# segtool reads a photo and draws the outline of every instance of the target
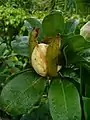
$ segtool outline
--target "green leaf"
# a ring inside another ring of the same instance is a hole
[[[4,53],[6,48],[6,44],[4,43],[3,42],[0,46],[0,56],[3,56],[3,52]]]
[[[34,18],[30,18],[25,21],[25,25],[30,32],[34,27],[40,28],[39,29],[38,41],[41,41],[43,38],[43,34],[42,25],[39,19]]]
[[[49,94],[48,95],[50,110],[53,120],[76,120],[74,119],[80,120],[81,116],[80,100],[78,92],[75,86],[70,82],[65,79],[63,81],[59,78],[55,79],[53,79],[53,81],[49,90]]]
[[[60,71],[63,76],[64,77],[73,79],[77,82],[80,83],[80,79],[79,72],[78,70],[74,70],[73,68],[63,68],[65,69],[61,69],[61,71]]]
[[[0,87],[3,86],[6,79],[9,75],[5,74],[0,74]]]
[[[2,109],[8,113],[13,115],[24,114],[31,110],[33,106],[39,99],[43,93],[43,92],[45,88],[45,78],[41,77],[34,72],[32,71],[28,71],[23,73],[22,73],[16,76],[8,83],[6,85],[3,89],[1,93],[0,100],[0,105]]]
[[[63,53],[65,58],[66,66],[68,66],[68,65],[76,63],[78,61],[79,61],[80,58],[79,57],[71,48],[71,51],[68,47],[67,45],[67,47],[63,49]]]
[[[81,63],[89,72],[90,70],[90,48],[87,48],[89,49],[85,49],[82,53],[81,51],[80,56],[82,56],[83,62]]]
[[[2,37],[0,37],[0,43],[2,43],[4,41]]]
[[[83,66],[82,65],[80,69],[81,71],[81,76],[80,74],[81,80],[81,91],[82,95],[86,97],[90,97],[90,91],[89,93],[90,87],[90,71],[86,68]]]
[[[46,36],[53,36],[59,34],[57,33],[61,33],[62,34],[64,30],[64,19],[61,12],[57,11],[58,12],[53,12],[45,17],[42,23],[42,25],[43,31]]]
[[[90,84],[89,85],[87,84],[85,85],[85,97],[87,97],[90,98]],[[89,75],[89,79],[90,79],[90,75]],[[90,74],[90,73],[89,73]]]
[[[24,24],[25,26],[28,31],[31,31],[32,29],[31,24],[26,20],[25,19]]]
[[[11,44],[14,51],[16,53],[19,55],[29,57],[29,51],[28,38],[27,36],[23,36],[21,37],[17,37],[16,40],[12,41]]]
[[[90,48],[89,48],[85,50],[81,53],[81,55],[84,59],[86,61],[89,63],[90,63]]]
[[[65,29],[64,33],[66,34],[70,34],[75,32],[76,28],[79,23],[79,20],[77,19],[68,19],[70,20],[66,21],[65,25]]]
[[[90,120],[90,98],[86,97],[83,97],[84,110],[85,116],[85,120]]]
[[[90,48],[90,42],[86,41],[83,37],[79,35],[76,35],[67,39],[64,39],[65,42],[63,43],[67,45],[63,50],[64,55],[66,60],[66,64],[69,64],[78,62],[83,61],[83,59],[81,55],[79,54],[82,52],[86,49]]]
[[[86,41],[83,37],[79,35],[76,35],[72,37],[67,40],[69,47],[73,49],[75,53],[76,52],[81,52],[81,51],[86,49],[89,48],[90,48],[90,42]]]
[[[43,103],[40,104],[40,106],[35,106],[35,107],[30,114],[25,114],[27,115],[22,116],[20,120],[52,120],[50,113],[49,108],[48,102],[44,103],[44,100]]]
[[[80,90],[80,73],[79,69],[74,70],[74,68],[62,68],[60,71],[61,75],[65,78],[66,78],[74,84],[78,90],[79,92]]]
[[[31,26],[32,28],[36,27],[41,28],[42,25],[41,24],[40,20],[36,18],[30,18],[26,20]]]

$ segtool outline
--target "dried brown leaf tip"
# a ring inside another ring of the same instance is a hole
[[[34,27],[32,31],[33,38],[34,36],[36,38],[38,36],[39,32],[39,28],[38,27]]]

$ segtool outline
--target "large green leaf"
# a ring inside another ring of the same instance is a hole
[[[61,75],[65,78],[66,78],[74,84],[78,90],[79,92],[80,90],[80,75],[79,71],[80,73],[79,69],[74,70],[74,68],[62,68],[60,71]]]
[[[85,115],[83,116],[85,116],[85,120],[89,120],[90,118],[90,113],[89,115],[90,111],[90,71],[87,70],[89,69],[85,66],[81,66],[80,69],[80,71],[81,75],[80,73],[81,78],[81,82],[80,87],[81,85],[80,90],[81,88],[81,94],[83,97],[82,96],[83,100],[82,98],[83,102],[82,101],[83,105],[82,111],[83,110]]]
[[[28,36],[20,36],[22,37],[17,37],[16,40],[12,41],[11,44],[14,51],[16,53],[19,55],[29,57],[29,49],[28,40]]]
[[[86,97],[90,97],[90,72],[87,68],[86,69],[83,65],[80,70],[81,70],[81,91],[82,95]]]
[[[85,116],[85,120],[90,120],[90,98],[87,97],[83,97],[84,109]]]
[[[79,70],[75,70],[72,68],[62,68],[61,71],[60,71],[63,76],[64,77],[73,79],[77,82],[80,83],[80,81]]]
[[[66,61],[67,64],[74,63],[81,61],[83,61],[83,59],[80,54],[82,52],[86,49],[90,48],[90,42],[86,41],[83,37],[79,35],[75,35],[75,36],[69,38],[69,37],[66,39],[64,39],[64,44],[68,45],[63,49],[63,50]]]
[[[39,19],[35,18],[30,18],[25,21],[25,25],[29,31],[32,26],[32,28],[36,27],[41,28],[42,26],[41,21]],[[27,26],[28,23],[29,26]],[[28,27],[29,27],[29,28],[28,29]]]
[[[42,100],[40,105],[35,107],[30,114],[25,114],[27,115],[22,116],[20,120],[52,120],[52,118],[50,114],[48,102],[47,100],[45,101],[46,100]],[[47,98],[42,98],[45,99]]]
[[[69,19],[67,22],[66,20],[65,27],[64,33],[67,34],[74,33],[78,24],[79,24],[79,20],[77,19]]]
[[[75,64],[79,61],[81,61],[81,59],[79,55],[78,55],[71,49],[67,46],[65,46],[67,47],[63,49],[63,53],[65,58],[66,66],[70,65],[71,64]]]
[[[33,106],[39,99],[43,93],[45,86],[45,78],[41,77],[34,72],[32,71],[29,71],[22,73],[16,76],[8,83],[6,85],[3,89],[1,93],[0,100],[0,105],[2,109],[8,113],[13,115],[24,114],[31,110]]]
[[[90,48],[90,42],[86,41],[83,37],[79,35],[76,35],[72,37],[67,40],[69,48],[71,48],[75,51],[73,52],[81,52],[81,51],[86,49],[89,48]]]
[[[80,120],[81,116],[80,100],[78,92],[75,86],[70,82],[65,79],[63,80],[64,81],[60,80],[60,78],[56,78],[58,79],[54,79],[49,90],[48,98],[49,100],[50,109],[53,120],[77,120],[75,119]]]
[[[39,29],[38,41],[41,41],[43,38],[43,34],[42,25],[40,20],[36,18],[30,18],[26,20],[25,19],[25,24],[26,28],[30,31],[35,27],[38,27]]]
[[[53,12],[45,17],[42,23],[42,25],[43,31],[46,36],[53,36],[59,33],[61,33],[62,34],[64,30],[64,19],[61,12],[57,11],[55,12]]]

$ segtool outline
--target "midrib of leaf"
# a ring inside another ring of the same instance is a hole
[[[5,111],[7,111],[7,110],[14,102],[18,100],[21,95],[26,92],[29,88],[38,83],[39,80],[43,78],[41,76],[38,80],[37,78],[37,81],[32,82],[32,85],[31,85],[26,89],[20,93],[21,94],[17,96],[16,99],[13,100],[9,105],[5,107]]]
[[[65,92],[63,83],[62,82],[61,80],[61,84],[63,95],[65,105],[64,103],[65,107],[65,109],[68,115],[68,113],[67,104]]]

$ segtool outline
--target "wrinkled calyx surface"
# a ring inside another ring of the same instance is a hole
[[[80,35],[84,37],[85,39],[90,40],[90,21],[88,21],[80,30]]]
[[[35,33],[36,35],[37,31],[34,31],[38,29],[34,28],[31,33],[30,36],[29,40],[30,48],[32,52],[30,57],[32,66],[37,73],[42,76],[57,76],[57,71],[61,69],[61,66],[58,66],[58,58],[60,51],[61,42],[60,39],[60,35],[58,35],[55,37],[51,38],[51,43],[49,40],[49,44],[42,43],[42,42],[38,44],[37,39],[37,35],[35,38]]]

